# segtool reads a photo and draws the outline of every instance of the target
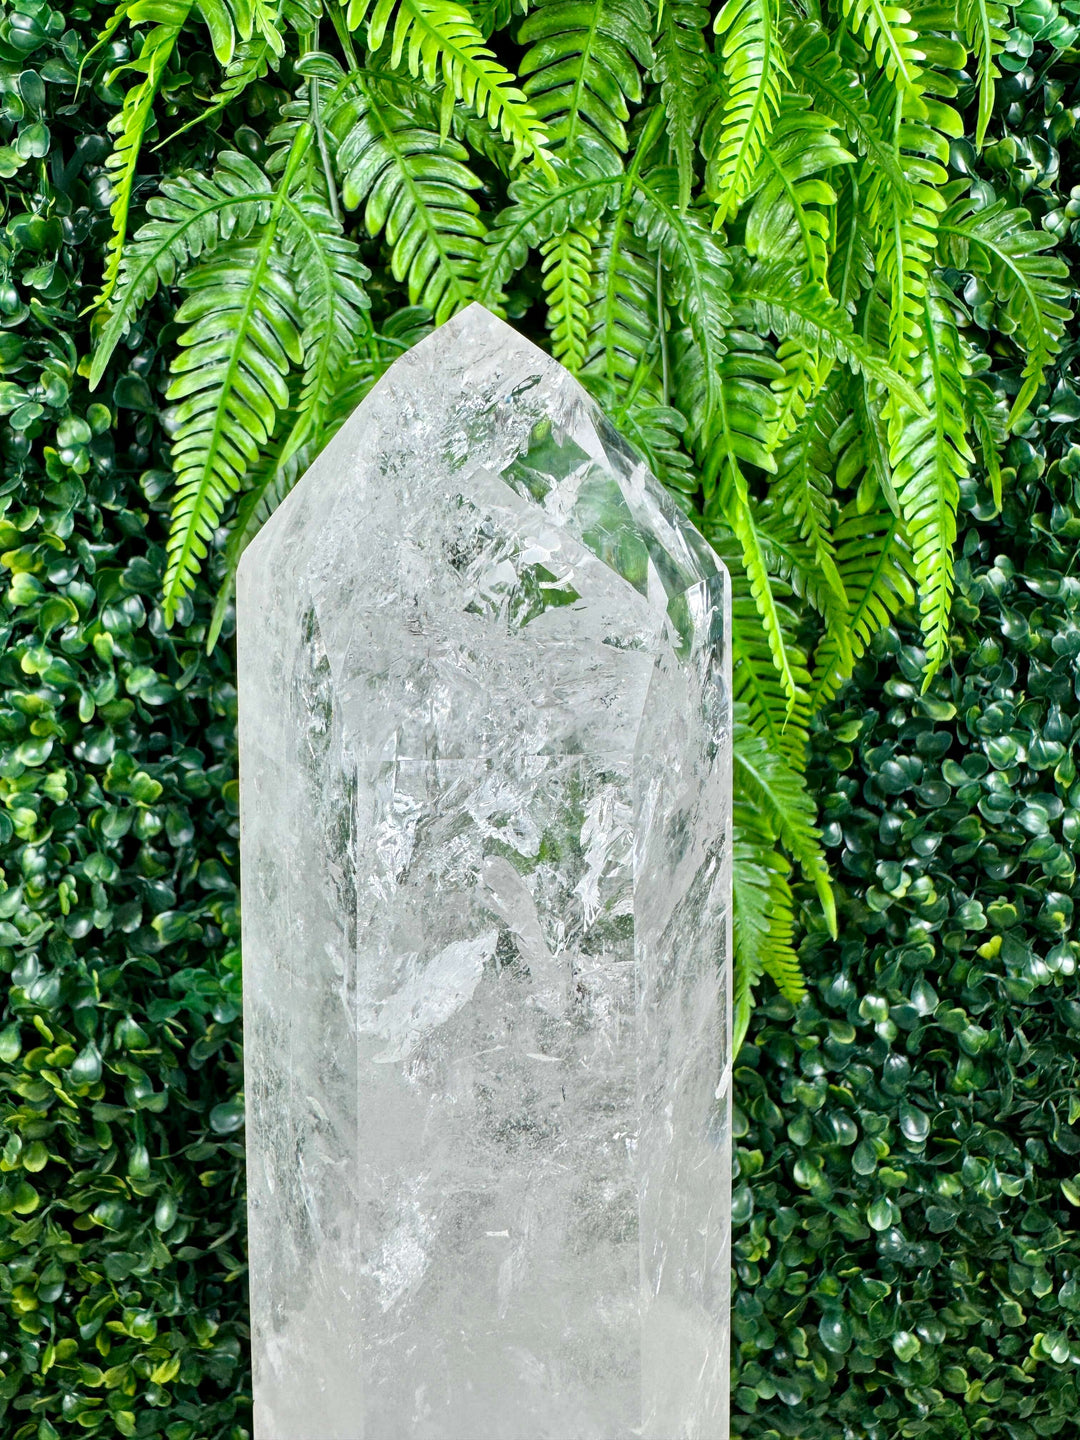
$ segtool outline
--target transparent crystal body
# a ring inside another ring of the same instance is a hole
[[[476,305],[398,360],[247,550],[238,584],[243,916],[251,1286],[257,1440],[724,1440],[728,1433],[730,766],[727,576],[716,557],[563,367]]]

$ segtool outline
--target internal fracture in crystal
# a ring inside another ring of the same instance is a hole
[[[728,1433],[730,738],[726,577],[720,562],[570,374],[509,327],[474,305],[397,361],[263,529],[242,561],[238,590],[244,974],[251,1286],[257,1440],[724,1440]]]

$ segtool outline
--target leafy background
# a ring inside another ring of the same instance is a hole
[[[427,6],[343,10],[140,1],[116,10],[19,1],[0,10],[0,173],[7,193],[0,259],[4,648],[0,681],[0,963],[7,980],[0,1040],[0,1408],[14,1440],[83,1434],[239,1438],[250,1430],[244,1278],[234,676],[229,578],[242,544],[374,377],[441,317],[479,294],[579,371],[732,563],[743,691],[740,697],[742,1023],[751,1027],[739,1058],[735,1433],[748,1437],[1044,1436],[1075,1427],[1080,1305],[1075,860],[1080,790],[1073,757],[1080,644],[1080,408],[1065,301],[1080,214],[1070,157],[1080,105],[1069,4],[922,10],[911,23],[877,6],[789,14],[762,3],[711,12],[684,6]],[[751,1018],[748,993],[765,968],[781,986]]]

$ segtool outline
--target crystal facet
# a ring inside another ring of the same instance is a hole
[[[257,1440],[724,1440],[728,1433],[730,746],[726,573],[710,549],[565,369],[476,305],[399,359],[267,524],[243,558],[238,595],[244,963],[251,1285]]]

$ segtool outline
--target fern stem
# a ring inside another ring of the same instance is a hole
[[[351,34],[340,6],[330,3],[329,10],[336,35],[344,55],[348,71],[352,74],[358,73],[361,69],[356,53]]]

